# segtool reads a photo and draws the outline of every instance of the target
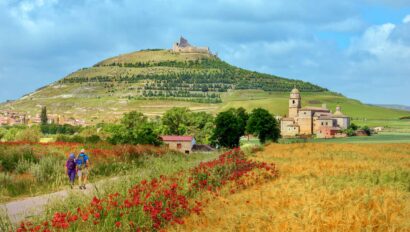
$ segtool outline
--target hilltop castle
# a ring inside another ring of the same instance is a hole
[[[173,46],[172,51],[176,52],[195,53],[210,53],[209,47],[198,47],[190,45],[186,39],[181,36],[180,41],[173,44]]]
[[[281,133],[283,137],[295,137],[301,135],[315,135],[319,138],[331,138],[337,136],[342,129],[347,129],[350,124],[350,118],[342,113],[340,105],[336,107],[336,112],[334,113],[327,109],[325,104],[321,107],[301,107],[301,96],[298,89],[294,88],[290,93],[289,104],[289,112],[287,117],[281,119]]]

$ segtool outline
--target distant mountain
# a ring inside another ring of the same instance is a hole
[[[409,111],[410,111],[410,106],[395,104],[373,104],[373,105],[385,108],[394,109]]]

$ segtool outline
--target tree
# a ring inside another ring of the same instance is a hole
[[[242,135],[245,134],[246,130],[247,122],[249,118],[249,116],[245,109],[242,107],[240,107],[235,110],[234,110],[239,120],[240,126],[240,132]]]
[[[213,144],[219,145],[225,147],[233,148],[234,147],[238,147],[239,145],[240,138],[243,134],[242,122],[236,113],[234,109],[229,110],[225,111],[218,114],[215,120],[215,128],[212,135],[211,139]]]
[[[369,136],[371,135],[371,130],[368,126],[364,126],[360,128]]]
[[[43,106],[41,112],[41,124],[45,125],[46,124],[48,123],[47,110],[46,106]]]
[[[195,135],[195,138],[198,143],[204,144],[208,144],[212,135],[213,130],[214,126],[214,118],[211,113],[201,112],[193,112],[189,114],[189,124],[187,133],[193,135]]]
[[[348,128],[349,129],[353,129],[351,130],[355,131],[359,128],[356,124],[352,123],[351,123]]]
[[[258,136],[259,139],[261,143],[265,143],[267,140],[271,140],[275,142],[279,139],[280,135],[280,131],[277,120],[266,110],[261,108],[256,108],[251,113],[247,122],[247,131],[257,136]]]
[[[183,135],[187,132],[189,124],[189,116],[190,112],[188,108],[184,107],[174,107],[167,111],[166,111],[162,118],[162,123],[164,126],[164,133],[166,134],[179,135]]]
[[[112,125],[109,129],[112,135],[109,139],[110,142],[116,144],[148,144],[157,145],[161,144],[158,132],[155,130],[154,123],[148,121],[147,117],[145,117],[141,112],[133,111],[128,113],[124,114],[120,125]]]

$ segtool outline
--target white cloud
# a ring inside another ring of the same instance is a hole
[[[406,23],[410,23],[410,15],[406,15],[403,19],[403,21],[401,22]]]
[[[55,80],[81,67],[88,66],[104,58],[138,49],[167,47],[182,34],[194,44],[208,46],[225,60],[237,66],[297,79],[306,80],[362,100],[384,103],[392,103],[404,100],[383,94],[386,87],[382,85],[384,78],[390,78],[391,88],[398,92],[410,86],[401,83],[406,81],[410,72],[406,65],[410,59],[410,49],[405,43],[409,41],[410,15],[403,19],[403,24],[387,24],[370,26],[364,21],[361,9],[371,4],[364,4],[360,1],[332,1],[320,0],[313,3],[301,0],[293,1],[247,0],[243,2],[231,0],[204,1],[200,2],[186,0],[174,1],[155,0],[142,2],[131,0],[114,1],[110,0],[63,1],[51,0],[0,0],[0,36],[0,50],[0,84],[9,84],[12,94],[0,92],[0,100],[16,97]],[[10,76],[27,84],[17,85],[7,80]],[[364,86],[381,90],[376,92],[360,90]],[[387,2],[387,0],[367,0],[370,1]],[[373,100],[371,96],[381,96]],[[6,66],[10,70],[1,70]]]

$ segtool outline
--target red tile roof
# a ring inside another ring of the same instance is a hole
[[[161,139],[164,141],[192,141],[193,139],[193,137],[191,136],[182,136],[168,135],[164,135],[166,136],[161,136]]]

